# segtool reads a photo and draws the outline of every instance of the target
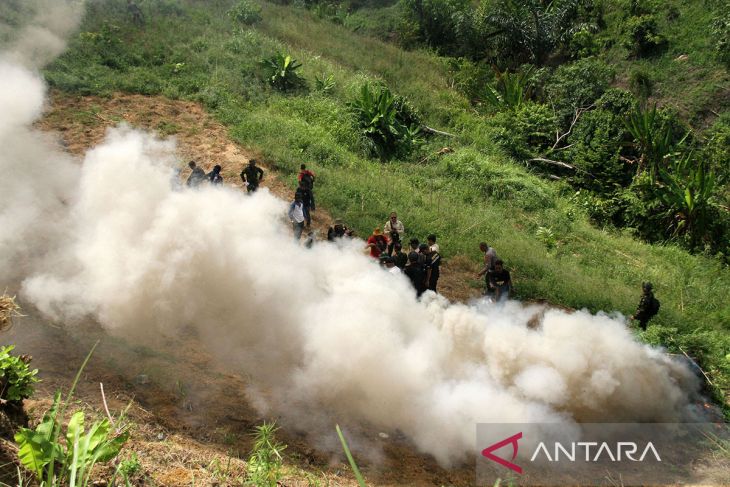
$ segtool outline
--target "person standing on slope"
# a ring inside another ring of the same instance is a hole
[[[388,255],[392,255],[395,243],[400,241],[405,232],[404,224],[399,220],[398,220],[396,212],[392,212],[388,220],[384,225],[383,232],[388,241],[387,251]]]
[[[246,167],[241,172],[240,176],[247,188],[247,192],[251,193],[257,191],[260,181],[263,179],[264,171],[260,168],[256,166],[256,159],[251,159]]]
[[[288,216],[292,224],[295,240],[299,243],[304,227],[305,219],[303,202],[301,200],[299,194],[296,194],[294,200],[291,204],[288,212]]]
[[[486,242],[481,242],[479,245],[480,250],[484,253],[484,266],[480,272],[476,276],[478,279],[485,275],[485,288],[484,295],[489,294],[491,289],[489,285],[489,280],[486,275],[490,270],[494,270],[496,261],[498,257],[494,248],[490,247]]]
[[[660,303],[653,293],[653,285],[649,282],[644,282],[642,285],[642,294],[636,313],[630,317],[633,320],[637,320],[642,330],[646,331],[649,320],[655,316],[658,312],[660,307]]]
[[[201,168],[197,166],[196,162],[191,160],[188,165],[192,171],[187,180],[186,181],[186,186],[193,188],[197,188],[202,182],[206,180],[206,174]]]
[[[309,189],[311,193],[310,202],[310,210],[313,211],[316,209],[315,205],[313,189],[314,184],[315,180],[315,175],[312,171],[307,169],[305,164],[301,164],[300,169],[298,176],[298,181],[301,185],[303,183],[305,187]]]
[[[220,165],[215,165],[212,171],[205,176],[211,184],[215,186],[223,184],[223,179],[220,173],[222,169]]]

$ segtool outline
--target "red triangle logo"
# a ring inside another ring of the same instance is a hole
[[[523,472],[522,468],[511,462],[516,458],[518,451],[518,440],[522,438],[523,435],[521,431],[519,433],[500,441],[488,447],[481,452],[483,456],[520,474]],[[508,444],[512,444],[513,450],[512,461],[508,461],[493,454],[493,452],[500,449]]]

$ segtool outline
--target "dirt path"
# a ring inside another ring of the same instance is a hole
[[[107,335],[94,322],[60,328],[50,325],[26,304],[26,315],[2,338],[18,345],[18,351],[33,354],[43,380],[36,400],[28,402],[31,417],[38,418],[49,405],[54,390],[68,387],[84,356],[98,339],[99,345],[76,395],[84,406],[102,415],[99,385],[102,381],[112,410],[120,411],[132,400],[131,417],[135,430],[127,452],[136,452],[144,470],[139,485],[235,485],[244,474],[243,460],[251,449],[251,428],[265,419],[250,406],[245,395],[247,379],[224,368],[202,347],[192,331],[181,336],[166,337],[152,348],[135,346]],[[78,97],[52,92],[51,103],[45,117],[36,125],[43,130],[57,133],[68,151],[77,156],[101,142],[107,129],[122,122],[177,139],[181,166],[193,158],[207,171],[220,163],[225,183],[243,189],[239,173],[250,158],[259,156],[231,141],[225,127],[215,121],[196,103],[133,95],[116,95],[110,98]],[[370,463],[363,460],[361,465],[370,485],[391,486],[418,485],[471,485],[475,471],[469,466],[449,471],[440,468],[432,458],[415,453],[415,447],[397,434],[386,440],[380,438],[377,431],[359,431],[366,438],[382,446],[382,460]],[[282,428],[279,439],[287,444],[287,464],[291,465],[284,485],[356,485],[341,454],[316,451],[305,435]],[[476,267],[466,257],[455,257],[444,268],[440,282],[441,292],[450,299],[465,301],[478,294],[478,290],[468,285]],[[264,162],[262,166],[267,173],[261,184],[280,197],[289,200],[293,188]],[[313,225],[323,237],[333,220],[327,211],[320,208],[313,214]],[[0,442],[0,457],[12,457],[12,444]]]

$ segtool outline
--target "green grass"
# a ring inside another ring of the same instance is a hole
[[[191,0],[144,5],[149,20],[144,30],[131,25],[120,0],[112,0],[110,8],[93,8],[65,54],[45,71],[48,80],[55,88],[74,93],[108,95],[117,90],[201,101],[228,128],[233,139],[257,150],[294,185],[294,173],[304,161],[318,174],[317,201],[336,217],[342,217],[363,236],[382,223],[391,210],[398,210],[411,237],[437,233],[445,257],[464,254],[479,260],[478,241],[485,240],[494,246],[513,271],[518,298],[543,299],[571,307],[632,313],[638,301],[642,280],[652,280],[663,308],[644,338],[676,349],[678,344],[700,358],[701,364],[718,385],[718,398],[730,384],[730,364],[726,358],[730,343],[729,271],[716,259],[691,255],[673,246],[647,245],[624,233],[596,229],[570,200],[572,192],[565,184],[544,181],[507,157],[496,143],[496,131],[489,118],[473,112],[464,96],[451,89],[446,60],[426,51],[404,51],[391,44],[353,32],[351,28],[320,19],[305,10],[262,3],[262,22],[247,29],[233,24],[225,15],[232,2],[221,0],[204,4]],[[431,126],[457,134],[456,138],[433,138],[410,160],[382,163],[369,158],[346,105],[366,80],[384,80],[396,93],[407,96]],[[689,111],[712,96],[714,84],[724,79],[707,59],[699,55],[672,75],[672,52],[646,64],[656,76],[659,93],[673,93],[666,103],[681,101]],[[259,61],[279,50],[288,52],[303,63],[302,73],[312,87],[315,75],[333,74],[337,85],[326,95],[303,91],[286,96],[273,91],[261,80]],[[708,69],[709,86],[694,86],[685,98],[676,85],[694,69]],[[105,31],[118,53],[113,59],[104,59],[102,49],[88,40]],[[541,227],[551,228],[558,245],[548,250],[535,233]],[[433,153],[446,145],[455,151],[444,157]],[[161,10],[166,4],[179,6],[173,14]],[[618,48],[610,53],[623,64]],[[690,16],[692,8],[682,5],[683,14]]]

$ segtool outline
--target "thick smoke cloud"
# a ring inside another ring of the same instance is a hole
[[[418,303],[405,278],[387,274],[361,252],[362,241],[336,246],[323,243],[309,250],[294,244],[284,219],[286,204],[263,190],[250,197],[230,188],[181,189],[175,185],[176,145],[124,126],[109,131],[105,143],[89,151],[80,163],[72,161],[28,125],[41,114],[44,89],[36,74],[6,60],[0,64],[0,142],[5,149],[0,159],[0,282],[22,281],[22,295],[48,317],[68,325],[91,315],[110,333],[152,345],[193,327],[209,351],[230,367],[251,377],[250,399],[264,413],[276,414],[305,431],[330,433],[334,421],[364,424],[380,430],[403,432],[421,451],[433,454],[442,464],[458,461],[474,450],[475,422],[673,421],[682,418],[688,406],[687,392],[696,386],[690,373],[656,350],[635,341],[621,317],[565,312],[517,303],[460,305],[431,294]],[[539,312],[544,315],[539,326],[531,328],[527,322]]]

